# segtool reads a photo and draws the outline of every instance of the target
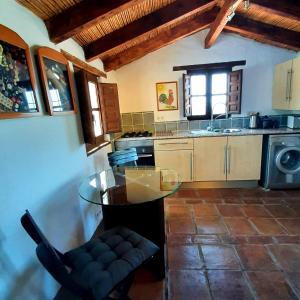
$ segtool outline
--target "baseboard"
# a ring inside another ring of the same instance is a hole
[[[221,181],[217,182],[186,182],[182,183],[181,188],[196,188],[200,189],[215,188],[257,188],[258,186],[258,181]]]

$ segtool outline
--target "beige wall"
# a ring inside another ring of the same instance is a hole
[[[263,44],[231,34],[221,35],[216,44],[210,50],[203,47],[207,31],[203,31],[154,52],[130,64],[123,67],[116,71],[116,75],[118,80],[121,112],[134,112],[151,110],[155,111],[155,121],[162,121],[183,119],[182,112],[182,76],[183,72],[172,72],[173,66],[194,64],[211,63],[238,60],[246,60],[247,64],[244,68],[243,92],[242,101],[242,115],[250,111],[259,111],[263,114],[277,113],[272,110],[272,81],[274,65],[292,58],[296,55],[294,52],[270,46]],[[179,102],[180,110],[171,112],[157,112],[156,99],[155,83],[162,81],[178,81],[179,85]]]

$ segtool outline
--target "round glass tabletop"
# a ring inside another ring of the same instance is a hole
[[[167,196],[177,191],[181,184],[180,176],[176,171],[167,169],[162,169],[158,167],[141,166],[137,167],[125,166],[127,167],[119,167],[102,171],[86,178],[81,184],[79,188],[79,194],[81,198],[92,203],[102,205],[127,205],[143,203],[153,201]]]

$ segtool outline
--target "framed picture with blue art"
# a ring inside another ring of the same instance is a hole
[[[35,92],[36,87],[33,68],[29,46],[26,43],[17,33],[6,27],[0,24],[0,118],[17,118],[30,117],[40,115]]]
[[[163,111],[178,110],[178,90],[177,81],[173,81],[175,82],[162,82],[156,83],[157,104],[158,111]]]
[[[53,49],[46,47],[40,47],[37,51],[38,62],[40,69],[41,81],[43,88],[46,104],[47,111],[50,115],[73,114],[77,111],[75,100],[74,86],[71,72],[69,66],[68,60],[64,56],[63,54]]]

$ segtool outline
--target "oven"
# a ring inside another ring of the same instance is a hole
[[[137,165],[142,166],[142,165],[149,166],[155,166],[154,149],[154,145],[153,140],[148,139],[138,138],[134,140],[128,140],[125,138],[121,138],[123,139],[117,140],[115,142],[115,150],[121,150],[131,148],[136,148],[137,154],[138,156]]]

